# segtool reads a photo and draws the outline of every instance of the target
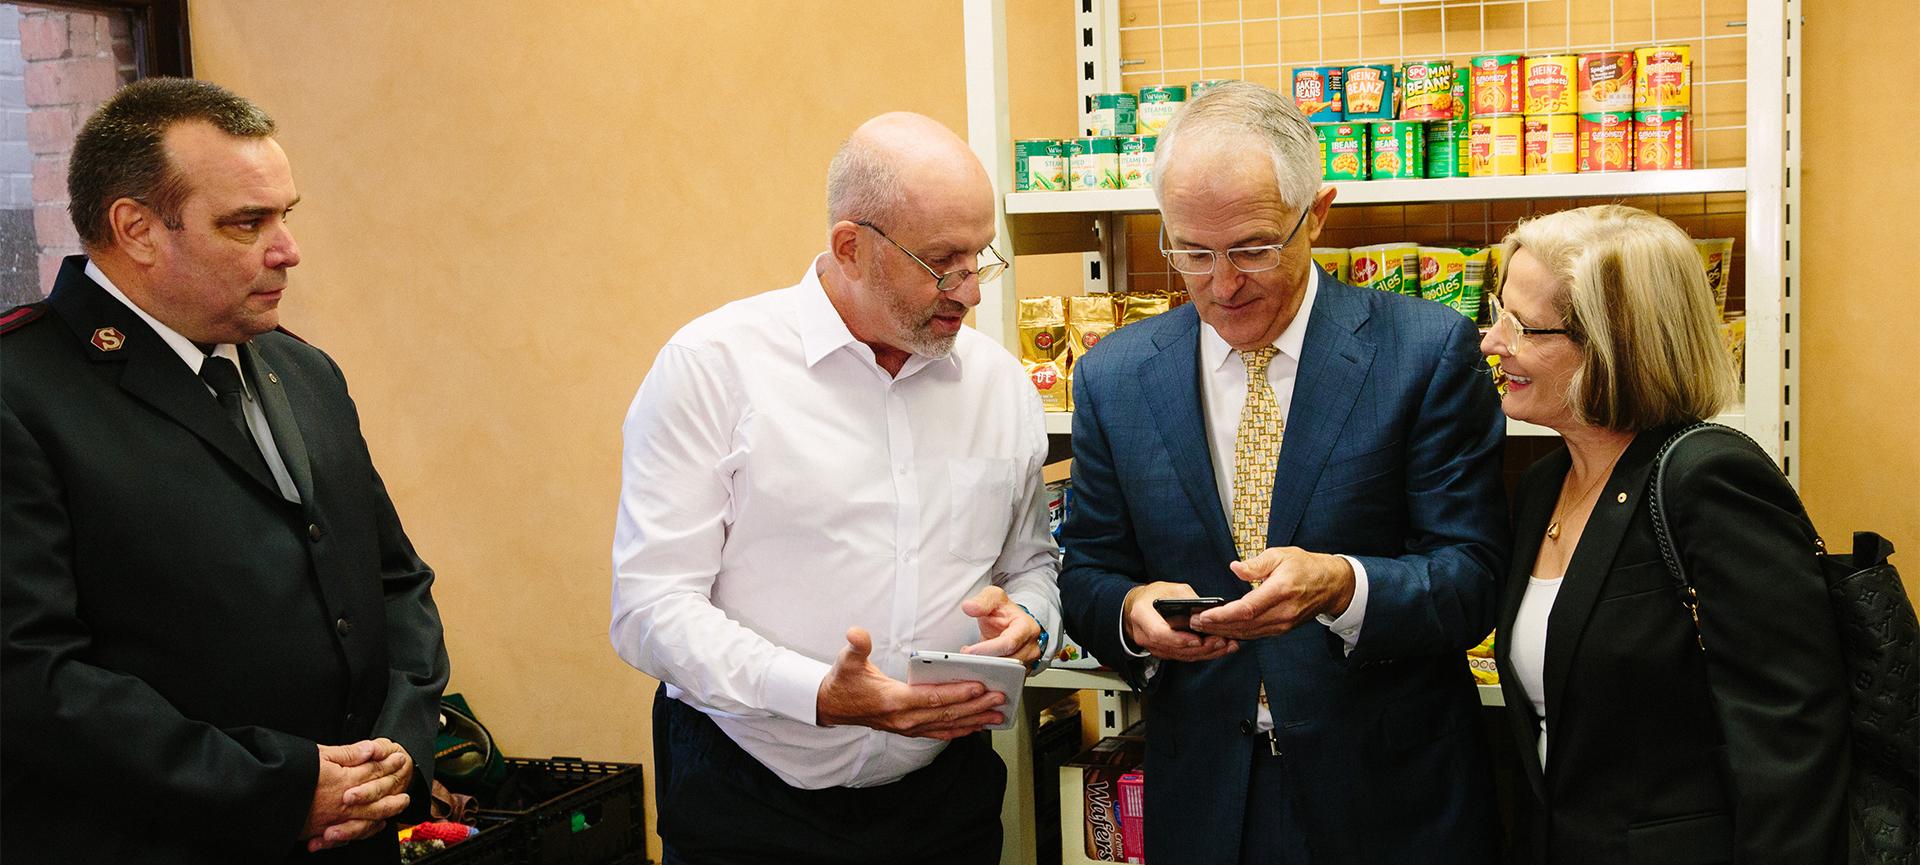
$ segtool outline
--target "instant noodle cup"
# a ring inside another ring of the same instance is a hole
[[[1574,55],[1552,55],[1526,58],[1524,62],[1525,89],[1524,110],[1528,116],[1561,114],[1570,115],[1576,112],[1578,91],[1576,72],[1578,61]]]
[[[1522,83],[1524,58],[1517,54],[1477,56],[1471,59],[1472,81],[1471,113],[1474,118],[1522,114],[1525,108]]]
[[[1577,71],[1578,95],[1578,113],[1583,115],[1605,112],[1627,112],[1633,109],[1635,86],[1634,53],[1622,51],[1603,51],[1580,54]]]
[[[1524,118],[1517,116],[1499,117],[1476,117],[1469,122],[1469,175],[1473,177],[1516,176],[1524,174],[1523,146]]]
[[[1524,124],[1525,173],[1529,175],[1548,174],[1570,174],[1578,171],[1578,151],[1577,140],[1578,118],[1574,115],[1526,116]]]
[[[1172,307],[1171,299],[1167,292],[1131,292],[1114,295],[1119,311],[1119,325],[1123,326],[1141,321],[1167,311]]]
[[[1419,296],[1458,310],[1465,290],[1465,273],[1466,255],[1456,248],[1420,246],[1417,255]]]
[[[1577,126],[1578,168],[1580,172],[1613,172],[1634,170],[1634,122],[1631,114],[1623,112],[1603,112],[1581,115]]]
[[[1397,106],[1394,67],[1386,65],[1364,65],[1345,68],[1343,81],[1344,119],[1348,121],[1365,121],[1392,120],[1396,115]]]
[[[1426,162],[1424,176],[1429,178],[1462,177],[1468,176],[1469,150],[1469,122],[1464,120],[1430,122],[1426,124]]]
[[[1315,129],[1321,143],[1324,161],[1323,178],[1327,180],[1366,180],[1369,176],[1370,150],[1368,146],[1369,134],[1367,125],[1339,123],[1318,125]]]
[[[1298,109],[1310,122],[1339,122],[1344,120],[1344,67],[1321,66],[1296,68],[1292,74],[1293,96]]]
[[[1401,120],[1416,121],[1449,121],[1455,118],[1455,104],[1453,99],[1454,67],[1450,60],[1406,63],[1402,70],[1403,106],[1400,115]]]
[[[1066,147],[1061,140],[1054,139],[1031,139],[1015,141],[1015,191],[1058,191],[1068,189]]]
[[[1634,51],[1634,109],[1638,111],[1661,110],[1687,110],[1690,105],[1690,47],[1682,45],[1639,48]]]
[[[1154,153],[1157,137],[1150,135],[1124,137],[1119,140],[1119,165],[1122,188],[1129,189],[1151,188]]]
[[[1136,123],[1137,132],[1142,135],[1158,135],[1165,125],[1186,101],[1187,88],[1176,85],[1142,87],[1138,92]]]
[[[1363,288],[1369,288],[1396,293],[1407,293],[1409,282],[1413,293],[1417,294],[1417,269],[1410,275],[1404,269],[1410,253],[1417,263],[1418,247],[1412,244],[1390,243],[1356,247],[1350,250],[1350,284]]]
[[[1713,238],[1709,239],[1697,239],[1693,241],[1707,275],[1707,282],[1712,291],[1717,315],[1724,318],[1731,277],[1731,261],[1734,238]]]
[[[1349,282],[1351,258],[1349,250],[1342,248],[1331,248],[1313,247],[1311,253],[1316,264],[1329,275],[1341,282]]]
[[[1131,93],[1104,93],[1093,95],[1093,108],[1087,116],[1085,127],[1086,137],[1105,137],[1135,134],[1138,103],[1135,95]]]
[[[1372,179],[1423,177],[1425,168],[1425,149],[1426,145],[1424,125],[1417,121],[1386,121],[1372,124],[1369,133],[1372,151],[1371,174]]]
[[[1118,326],[1116,312],[1112,298],[1104,293],[1065,297],[1068,344],[1068,351],[1075,362]]]
[[[1690,134],[1690,115],[1682,110],[1640,111],[1635,116],[1635,169],[1642,170],[1692,169]]]
[[[1121,189],[1119,139],[1115,137],[1092,137],[1073,140],[1069,150],[1069,178],[1070,190]]]

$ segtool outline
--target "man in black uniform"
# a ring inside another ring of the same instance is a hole
[[[277,305],[300,254],[285,221],[298,197],[271,119],[248,101],[207,82],[151,78],[126,87],[88,121],[76,141],[69,172],[70,210],[88,254],[65,260],[49,299],[0,317],[0,722],[0,861],[28,863],[396,861],[391,820],[425,797],[440,695],[449,669],[428,569],[410,545],[368,454],[341,372],[325,354],[278,329]]]

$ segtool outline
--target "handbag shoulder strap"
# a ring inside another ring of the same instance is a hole
[[[1654,459],[1654,467],[1649,479],[1649,508],[1662,556],[1669,573],[1682,592],[1682,603],[1689,610],[1696,632],[1696,640],[1704,651],[1704,641],[1700,634],[1700,625],[1697,589],[1682,567],[1669,523],[1664,492],[1666,473],[1672,453],[1683,441],[1699,433],[1717,430],[1737,436],[1762,454],[1766,452],[1753,439],[1738,429],[1707,421],[1701,421],[1683,428],[1672,435],[1662,444]]]

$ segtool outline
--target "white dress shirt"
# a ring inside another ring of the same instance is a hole
[[[731,303],[688,324],[661,350],[626,416],[621,490],[613,548],[612,643],[627,663],[668,683],[667,693],[707,713],[738,744],[791,786],[811,788],[886,784],[932,761],[944,743],[856,727],[815,727],[817,691],[855,624],[873,634],[872,663],[888,676],[904,681],[909,649],[957,650],[980,639],[977,622],[960,611],[961,603],[991,583],[1003,587],[1053,634],[1060,634],[1056,546],[1049,533],[1042,471],[1047,445],[1039,397],[1011,354],[971,328],[962,328],[947,358],[910,357],[896,377],[879,366],[870,347],[854,339],[817,277],[825,255],[817,258],[797,285]]]
[[[236,369],[242,371],[241,379],[245,396],[245,412],[255,441],[283,497],[290,502],[299,503],[301,499],[275,443],[270,426],[257,399],[254,386],[245,373],[247,366],[241,362],[236,347],[231,344],[218,344],[212,353],[234,363]],[[151,327],[198,377],[206,356],[195,343],[150,315],[130,300],[90,259],[84,272],[118,301],[126,306]],[[209,393],[215,394],[211,386],[206,386]]]
[[[1510,633],[1504,637],[1510,647],[1510,662],[1519,684],[1531,703],[1539,720],[1539,730],[1537,755],[1543,768],[1546,764],[1548,730],[1546,697],[1544,687],[1545,650],[1549,617],[1564,578],[1543,579],[1530,576]]]

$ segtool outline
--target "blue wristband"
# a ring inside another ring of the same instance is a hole
[[[1029,665],[1030,669],[1048,658],[1047,651],[1050,635],[1045,625],[1032,611],[1023,604],[1016,603],[1040,628],[1040,635],[1038,639],[1038,643],[1040,650],[1039,656],[1034,663]]]

